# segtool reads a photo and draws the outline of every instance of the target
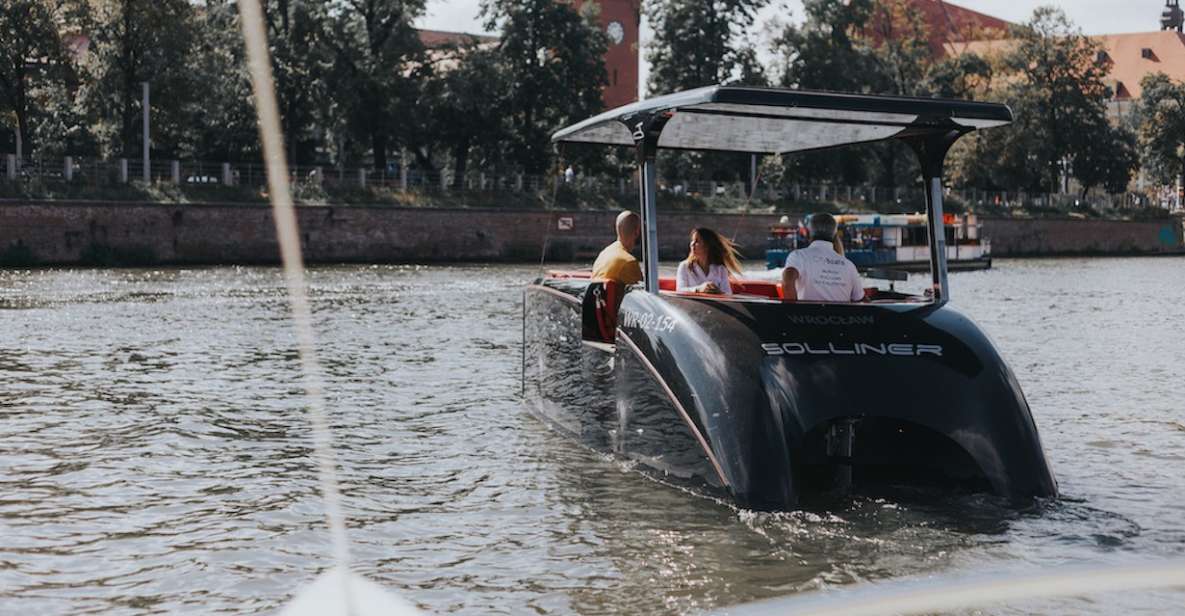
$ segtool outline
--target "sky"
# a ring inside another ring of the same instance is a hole
[[[1159,29],[1159,17],[1165,0],[1065,0],[1061,2],[1034,0],[955,0],[954,4],[1013,22],[1024,22],[1037,6],[1052,4],[1061,7],[1067,14],[1086,34],[1101,34],[1154,31]],[[479,16],[480,0],[428,0],[426,15],[417,21],[417,26],[426,29],[480,33],[485,31]],[[772,0],[769,6],[762,10],[759,19],[761,29],[766,30],[774,23],[800,20],[802,15],[802,0]],[[644,59],[644,48],[649,38],[649,31],[643,22],[642,42],[643,56],[641,81],[645,83],[648,68]]]

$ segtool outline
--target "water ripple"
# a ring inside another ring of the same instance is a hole
[[[1178,500],[1185,489],[1185,414],[1177,390],[1185,353],[1176,334],[1185,297],[1185,269],[1180,259],[1002,261],[992,271],[951,275],[954,303],[992,334],[1024,386],[1065,497],[1018,511],[986,495],[902,495],[822,502],[807,512],[753,513],[640,476],[626,463],[576,446],[525,414],[518,399],[521,284],[537,272],[527,267],[346,266],[314,268],[308,274],[358,569],[433,611],[465,614],[682,613],[791,593],[908,575],[1185,553],[1185,523]],[[0,613],[132,614],[169,612],[252,613],[273,609],[331,562],[280,271],[240,267],[145,270],[0,270],[0,380]],[[993,613],[1107,614],[1183,603],[1180,594],[1155,594],[1002,608]]]

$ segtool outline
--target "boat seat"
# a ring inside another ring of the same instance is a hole
[[[614,344],[619,311],[625,292],[625,286],[618,281],[602,280],[592,280],[585,293],[582,304],[582,339],[588,341]]]
[[[782,299],[781,284],[773,281],[751,280],[742,280],[731,281],[731,285],[734,293],[740,293],[765,297],[771,299]]]
[[[744,279],[730,279],[730,284],[735,295],[749,295],[778,300],[782,299],[781,284],[771,281]],[[660,277],[660,290],[674,292],[676,288],[676,280],[672,277]]]

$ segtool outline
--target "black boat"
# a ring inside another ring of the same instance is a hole
[[[946,151],[961,135],[1012,122],[1011,110],[1000,104],[742,87],[715,86],[649,99],[601,114],[555,133],[553,142],[634,146],[640,167],[644,286],[626,289],[579,272],[552,272],[530,284],[524,295],[522,388],[532,410],[551,425],[586,444],[639,462],[640,468],[671,482],[688,483],[727,495],[743,508],[783,510],[797,507],[804,495],[900,482],[989,491],[1017,500],[1055,496],[1057,489],[1027,403],[1013,373],[981,330],[949,304],[941,177]],[[779,283],[737,280],[730,296],[673,293],[673,280],[658,278],[655,159],[660,149],[783,154],[883,140],[902,140],[918,155],[926,186],[932,285],[921,295],[872,290],[867,302],[847,304],[782,301]]]

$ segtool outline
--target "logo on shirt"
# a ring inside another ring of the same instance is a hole
[[[866,356],[918,356],[929,355],[943,357],[943,347],[939,345],[900,343],[820,343],[786,342],[784,343],[765,343],[760,345],[767,356],[841,355]]]

